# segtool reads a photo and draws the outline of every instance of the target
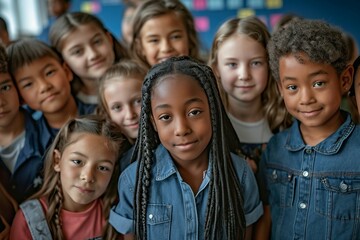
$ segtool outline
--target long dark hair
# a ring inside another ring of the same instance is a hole
[[[134,199],[135,233],[137,239],[146,239],[147,234],[146,213],[150,187],[151,171],[154,156],[153,151],[160,143],[159,138],[152,125],[151,120],[151,96],[153,87],[166,75],[177,74],[181,74],[189,76],[199,83],[206,93],[209,102],[212,132],[212,138],[209,144],[209,158],[214,160],[209,162],[212,168],[205,226],[205,239],[243,239],[245,232],[245,220],[243,208],[243,195],[232,162],[230,154],[231,150],[238,149],[239,141],[223,107],[216,83],[215,77],[210,67],[202,64],[188,57],[183,56],[170,59],[151,68],[144,80],[142,91],[142,105],[140,119],[139,135],[135,145],[135,150],[131,161],[138,160],[138,165]]]

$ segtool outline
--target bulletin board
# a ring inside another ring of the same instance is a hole
[[[273,27],[283,14],[292,13],[305,18],[316,19],[322,19],[340,28],[352,36],[356,42],[359,49],[360,47],[360,16],[359,12],[360,6],[360,1],[354,0],[315,0],[220,0],[181,0],[184,4],[192,12],[203,50],[208,51],[211,47],[212,40],[217,30],[224,21],[234,17],[245,17],[251,15],[255,15],[261,19],[268,27],[270,33]],[[124,8],[121,0],[72,0],[71,11],[82,11],[92,13],[96,15],[102,20],[105,25],[117,38],[121,39],[121,21]]]

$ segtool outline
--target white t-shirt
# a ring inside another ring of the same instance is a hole
[[[11,144],[5,147],[0,147],[0,157],[1,159],[12,174],[14,173],[15,166],[20,152],[23,147],[24,147],[25,143],[25,131],[22,132],[22,133],[15,138]]]

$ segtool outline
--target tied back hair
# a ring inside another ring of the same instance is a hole
[[[117,126],[104,118],[94,115],[89,115],[69,120],[59,131],[57,135],[45,156],[44,177],[44,183],[39,191],[30,198],[34,199],[45,198],[48,206],[48,209],[46,213],[46,220],[49,226],[53,239],[65,239],[62,230],[62,219],[60,218],[60,214],[63,207],[63,194],[61,184],[60,173],[54,170],[55,161],[54,160],[54,151],[57,150],[62,154],[67,146],[73,143],[72,136],[76,133],[93,134],[105,137],[109,148],[118,157],[122,152],[124,138]],[[105,219],[109,218],[110,209],[117,201],[117,181],[120,173],[119,162],[116,160],[113,173],[107,189],[101,197],[103,205],[103,215]],[[119,236],[107,221],[106,226],[104,226],[102,239],[113,239]]]
[[[205,239],[243,239],[245,232],[245,220],[243,206],[243,195],[232,162],[230,154],[231,150],[239,149],[239,141],[223,107],[216,84],[215,78],[211,70],[208,66],[199,63],[188,57],[175,57],[156,65],[150,69],[144,81],[142,89],[142,105],[140,119],[139,136],[136,142],[132,161],[137,160],[138,162],[134,201],[135,233],[137,239],[146,239],[147,234],[146,213],[149,198],[151,177],[151,171],[154,155],[154,151],[160,142],[157,132],[155,131],[151,122],[151,97],[153,89],[160,80],[169,75],[174,74],[182,74],[192,77],[204,90],[207,96],[209,103],[212,128],[212,139],[209,144],[209,157],[212,170],[207,208],[205,227]]]

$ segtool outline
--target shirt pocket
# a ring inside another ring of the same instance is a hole
[[[293,206],[295,190],[295,185],[296,179],[292,173],[283,170],[275,169],[267,169],[267,176],[268,188],[270,191],[269,201],[271,205],[277,205],[281,208],[285,208]]]
[[[318,179],[317,183],[316,194],[316,201],[315,208],[316,212],[331,219],[340,220],[350,220],[359,219],[360,195],[360,178],[329,178],[326,177]]]
[[[172,206],[167,204],[148,204],[147,211],[147,215],[148,235],[148,239],[168,240],[170,237],[171,218],[172,214]]]

